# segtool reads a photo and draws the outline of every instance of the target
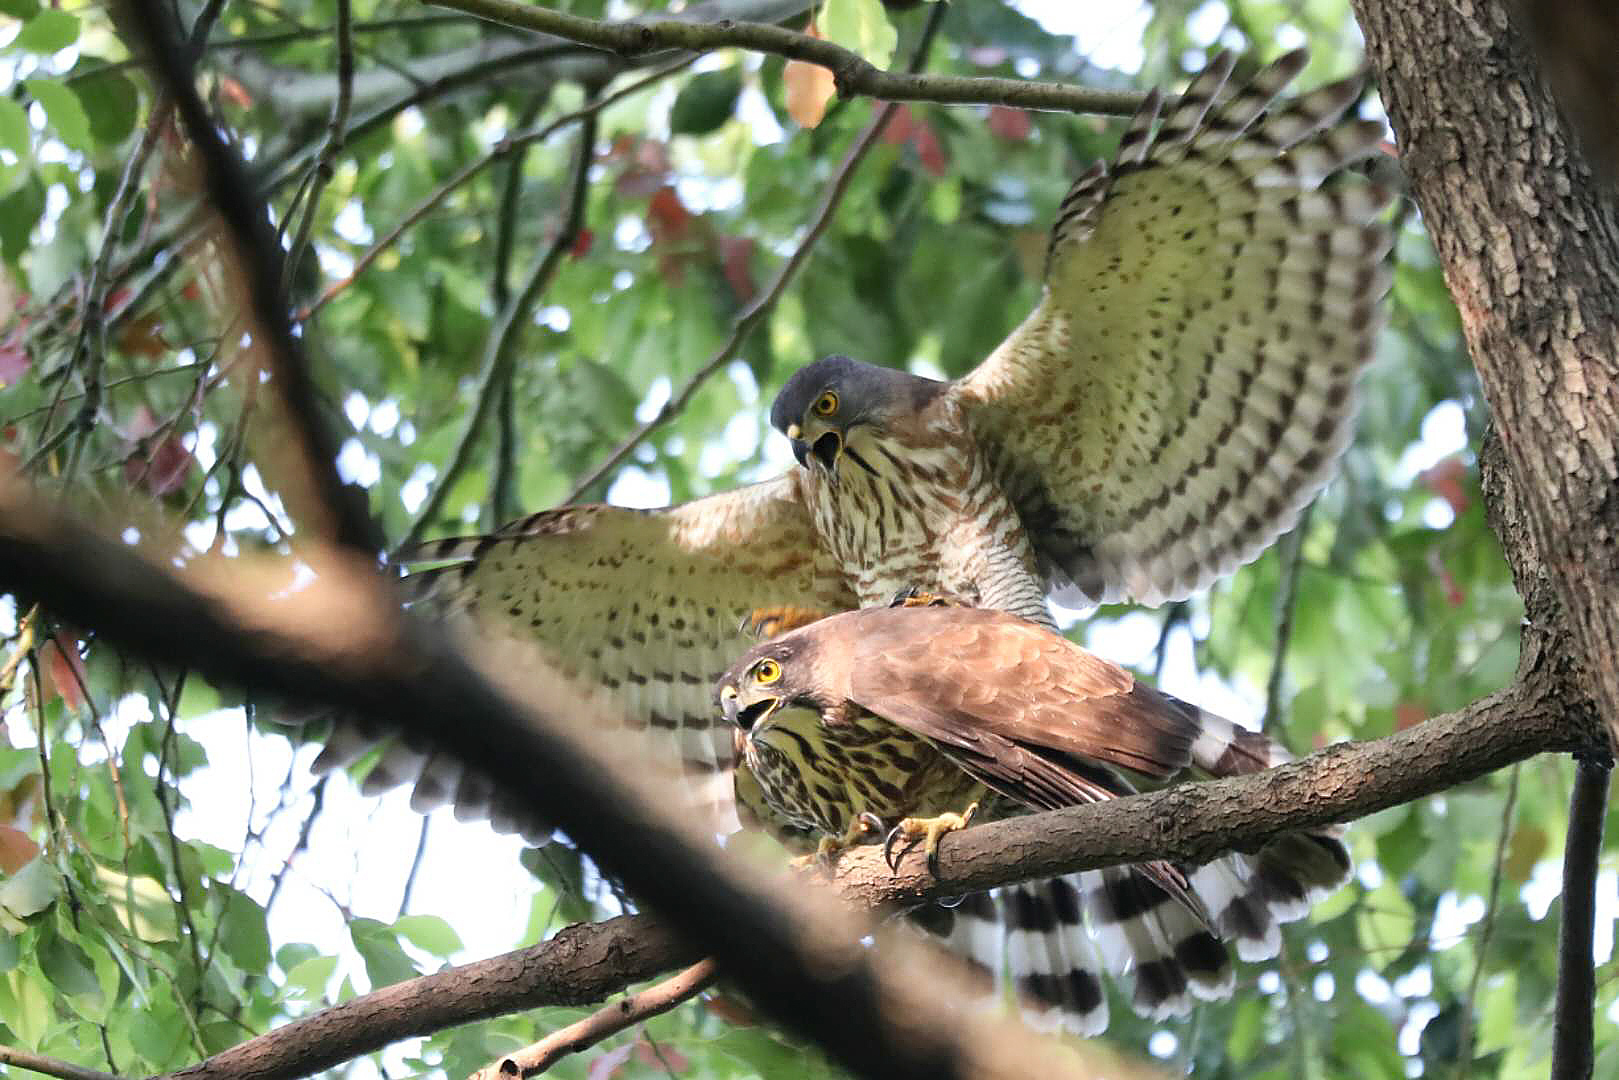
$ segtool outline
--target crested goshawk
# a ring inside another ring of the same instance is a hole
[[[717,708],[735,728],[755,811],[821,836],[823,856],[877,827],[926,838],[931,856],[941,831],[960,827],[983,804],[982,817],[1095,802],[1133,793],[1132,776],[1162,783],[1183,774],[1226,776],[1254,772],[1292,759],[1280,744],[1150,687],[1050,630],[1005,612],[950,606],[867,608],[833,615],[754,647],[715,686]],[[1098,1033],[1108,1021],[1101,971],[1132,972],[1136,1010],[1154,1018],[1187,1011],[1194,998],[1226,997],[1235,983],[1226,941],[1246,960],[1273,958],[1280,946],[1278,924],[1305,916],[1311,903],[1347,878],[1348,852],[1331,830],[1280,836],[1252,854],[1230,853],[1196,868],[1162,862],[1091,871],[1035,886],[1005,903],[1007,960],[1027,1012],[1079,1032]],[[983,932],[983,901],[975,900],[954,944],[987,969],[999,969],[1000,937]]]

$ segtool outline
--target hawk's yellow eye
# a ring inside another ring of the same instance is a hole
[[[782,670],[780,664],[772,659],[764,659],[755,667],[755,679],[762,684],[768,684],[773,683],[781,678]]]
[[[837,411],[839,406],[839,399],[835,392],[829,390],[822,393],[814,403],[813,410],[818,416],[827,417],[834,415]]]

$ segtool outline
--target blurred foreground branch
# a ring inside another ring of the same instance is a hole
[[[815,1041],[836,1061],[860,1075],[889,1078],[1073,1076],[1051,1046],[1006,1023],[967,1009],[973,994],[917,944],[897,939],[878,951],[861,944],[872,927],[815,890],[787,887],[723,857],[710,841],[658,809],[659,793],[588,735],[582,722],[597,710],[536,664],[523,667],[497,656],[483,672],[447,640],[441,628],[404,616],[389,588],[362,557],[310,543],[298,556],[315,581],[295,589],[292,560],[200,557],[180,572],[147,558],[36,500],[15,481],[0,478],[0,589],[33,599],[112,645],[157,663],[185,666],[221,682],[305,703],[327,705],[446,752],[508,791],[536,816],[553,821],[692,946],[716,957],[722,972],[780,1025]]]

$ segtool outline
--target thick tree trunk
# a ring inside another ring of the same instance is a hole
[[[1563,622],[1578,676],[1619,746],[1619,217],[1611,189],[1594,182],[1558,111],[1519,26],[1502,0],[1353,0],[1416,201],[1435,244],[1488,400],[1525,532],[1501,535],[1526,600],[1543,591],[1547,616]]]

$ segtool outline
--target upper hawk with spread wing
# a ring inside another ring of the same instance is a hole
[[[753,641],[740,624],[758,609],[840,610],[884,602],[898,589],[917,586],[1050,625],[1046,595],[1156,603],[1186,595],[1258,555],[1322,488],[1351,432],[1354,382],[1371,357],[1387,286],[1390,231],[1377,220],[1390,196],[1345,167],[1376,152],[1383,127],[1344,118],[1360,89],[1353,78],[1284,101],[1278,97],[1306,63],[1295,51],[1232,86],[1232,58],[1219,57],[1175,100],[1150,95],[1123,135],[1115,161],[1084,173],[1064,200],[1050,241],[1041,303],[983,363],[963,379],[943,383],[834,356],[794,374],[773,404],[771,422],[790,437],[801,466],[773,480],[658,511],[586,505],[541,512],[491,535],[428,544],[419,559],[445,564],[411,576],[419,595],[538,641],[566,668],[614,693],[628,722],[670,745],[665,762],[703,796],[719,829],[734,827],[732,733],[714,719],[708,687]],[[463,811],[487,811],[490,792],[450,764],[399,753],[384,758],[367,782],[378,789],[419,775],[417,806],[452,798]],[[1054,924],[1075,890],[1059,881],[1012,893],[1021,925]],[[327,766],[357,751],[353,740],[328,744]]]
[[[1130,673],[1042,627],[1002,611],[932,606],[863,609],[834,615],[754,647],[715,686],[717,705],[736,729],[746,764],[766,810],[838,847],[856,838],[868,816],[936,843],[939,830],[965,824],[958,810],[1000,797],[998,809],[1050,809],[1119,797],[1136,790],[1126,774],[1162,782],[1188,771],[1219,777],[1252,772],[1292,759],[1284,747],[1137,681]],[[1027,1006],[1082,1032],[1100,1032],[1108,1020],[1092,935],[1113,971],[1134,970],[1136,1008],[1151,1017],[1186,1011],[1192,998],[1228,995],[1234,979],[1224,941],[1233,941],[1244,959],[1269,959],[1280,946],[1277,924],[1302,917],[1313,901],[1347,877],[1349,854],[1332,832],[1312,831],[1281,837],[1252,854],[1229,854],[1198,868],[1159,863],[1088,872],[1005,897],[1011,967]],[[980,962],[993,966],[997,940],[962,941]]]

